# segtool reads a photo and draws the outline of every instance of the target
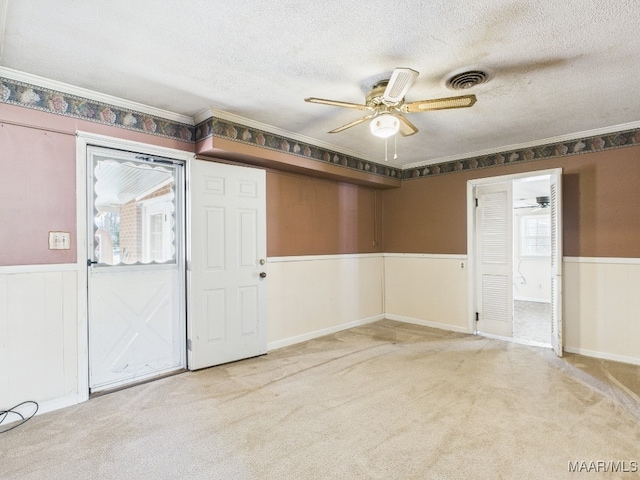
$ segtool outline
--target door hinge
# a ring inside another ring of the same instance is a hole
[[[477,207],[479,206],[478,199],[479,198],[475,198],[475,206]]]
[[[476,312],[475,315],[475,321],[478,322],[479,320],[479,312]]]
[[[187,339],[187,349],[188,351],[192,351],[192,341],[191,339]]]

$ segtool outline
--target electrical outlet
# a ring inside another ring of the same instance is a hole
[[[464,261],[463,260],[460,264],[460,268],[463,269],[467,268],[466,267],[466,265]]]
[[[49,234],[49,250],[67,250],[71,248],[71,241],[70,232],[50,231]]]

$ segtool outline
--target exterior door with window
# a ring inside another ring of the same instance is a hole
[[[88,147],[88,273],[89,383],[91,393],[114,388],[180,369],[185,367],[185,328],[183,222],[181,211],[183,203],[183,166],[180,162],[144,159],[133,153],[94,147]]]

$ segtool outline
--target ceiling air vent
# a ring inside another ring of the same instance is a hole
[[[445,86],[450,89],[455,90],[464,90],[489,81],[492,77],[491,73],[483,69],[475,69],[467,70],[457,72],[453,72],[445,81]]]

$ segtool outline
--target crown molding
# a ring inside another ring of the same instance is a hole
[[[176,113],[105,94],[46,78],[20,71],[0,66],[0,77],[5,77],[12,80],[29,84],[79,97],[85,98],[108,105],[112,105],[123,109],[130,110],[142,113],[192,126],[194,125],[194,119],[189,116]]]
[[[489,149],[445,157],[405,165],[400,169],[405,170],[423,167],[436,164],[446,163],[451,161],[471,159],[471,158],[497,154],[514,150],[520,150],[530,148],[534,148],[550,144],[567,142],[602,135],[606,135],[640,128],[640,121],[627,123],[569,134],[541,139],[528,142]]]
[[[194,116],[194,125],[198,125],[213,117],[212,108],[205,108]]]

